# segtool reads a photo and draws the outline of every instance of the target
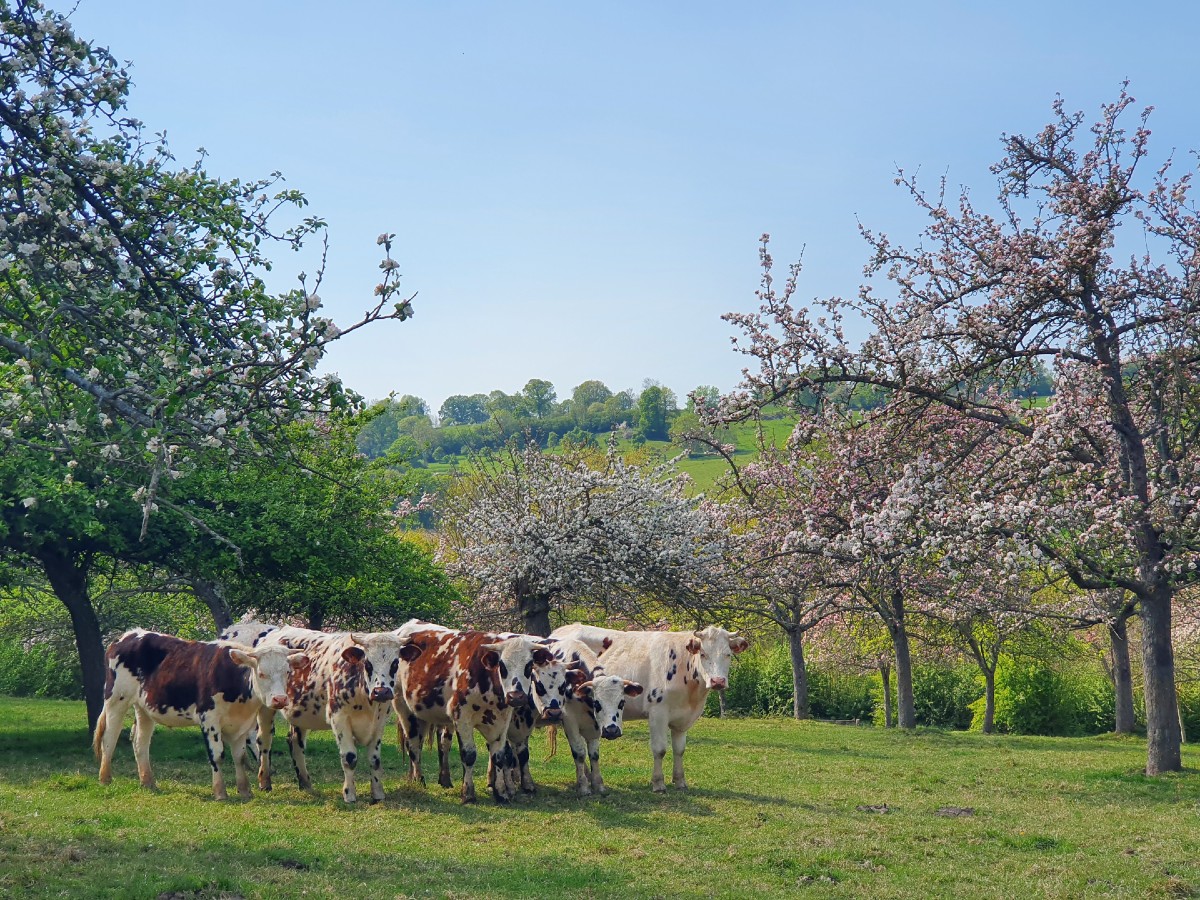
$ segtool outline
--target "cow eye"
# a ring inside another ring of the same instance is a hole
[[[365,670],[367,675],[370,676],[373,672],[373,666],[369,660],[364,662]]]
[[[546,694],[546,690],[544,686],[541,682],[535,682],[535,688],[538,696],[543,696]]]

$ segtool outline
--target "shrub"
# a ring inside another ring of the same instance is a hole
[[[1080,663],[1059,668],[1044,660],[1002,658],[997,671],[995,724],[998,731],[1020,734],[1063,736],[1100,733],[1113,729],[1113,688],[1103,673]],[[974,731],[982,728],[984,701],[982,697],[970,707],[976,716],[971,725]]]
[[[913,678],[914,705],[916,720],[919,725],[962,730],[968,729],[972,721],[972,703],[983,694],[982,678],[975,667],[923,664],[914,667]]]
[[[82,699],[82,678],[78,658],[73,651],[65,651],[47,643],[38,643],[27,647],[19,640],[9,637],[0,639],[0,694],[61,699]]]

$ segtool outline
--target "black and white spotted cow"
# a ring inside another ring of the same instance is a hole
[[[683,761],[687,732],[703,712],[708,690],[726,688],[733,654],[743,652],[748,646],[746,639],[717,625],[691,632],[619,631],[576,623],[555,630],[550,637],[582,641],[598,655],[607,674],[619,676],[641,684],[647,691],[629,699],[624,711],[626,719],[648,719],[653,760],[652,788],[656,791],[665,791],[663,764],[668,744],[668,730],[673,751],[673,785],[678,788],[686,788]]]
[[[395,705],[410,762],[410,779],[425,783],[421,769],[422,740],[430,728],[439,730],[439,784],[451,787],[448,758],[451,729],[457,737],[463,770],[462,801],[468,804],[476,800],[473,769],[477,756],[474,733],[477,729],[484,736],[488,754],[488,785],[498,803],[508,802],[517,791],[515,754],[506,737],[514,710],[528,706],[534,666],[551,664],[554,658],[546,649],[523,637],[504,639],[494,633],[456,630],[414,620],[395,632],[421,648],[421,654],[402,674]]]
[[[381,750],[382,736],[401,670],[421,653],[421,648],[399,638],[392,632],[379,633],[323,632],[291,627],[271,628],[259,641],[258,647],[281,646],[306,652],[313,664],[288,681],[287,704],[282,711],[289,727],[288,744],[301,789],[312,790],[304,752],[309,730],[333,730],[344,775],[343,798],[348,804],[356,801],[355,774],[361,746],[369,752],[372,803],[384,799],[381,771]],[[274,731],[274,710],[262,710],[258,721],[260,746],[259,783],[264,790],[271,790],[270,755]]]
[[[628,699],[640,696],[644,692],[641,684],[619,676],[607,674],[604,664],[593,650],[580,640],[548,638],[545,643],[565,668],[566,686],[566,701],[562,722],[576,767],[576,787],[580,796],[606,791],[600,769],[600,739],[613,740],[622,736],[624,712]]]
[[[579,672],[568,674],[566,667],[556,658],[552,656],[533,667],[531,677],[531,703],[513,710],[507,736],[515,760],[516,770],[508,776],[519,783],[522,791],[529,794],[536,793],[536,784],[533,780],[529,764],[529,739],[537,724],[562,724],[574,683],[582,682]],[[552,641],[547,638],[506,632],[499,635],[503,640],[522,638],[545,648],[553,654]]]
[[[262,709],[271,713],[285,705],[289,677],[308,668],[309,658],[303,653],[280,647],[251,648],[225,642],[195,642],[156,632],[131,630],[109,645],[106,651],[105,703],[97,724],[92,747],[100,761],[99,782],[110,784],[112,756],[129,706],[135,707],[135,723],[132,735],[140,780],[147,789],[155,786],[148,750],[156,723],[171,727],[199,724],[211,764],[214,796],[221,801],[228,798],[220,766],[224,745],[228,743],[235,767],[237,790],[244,799],[252,795],[245,767],[246,738]]]

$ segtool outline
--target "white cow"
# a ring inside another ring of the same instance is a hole
[[[607,674],[604,664],[590,648],[579,640],[548,638],[543,641],[565,668],[564,684],[560,686],[550,683],[544,691],[539,684],[536,700],[540,708],[554,703],[556,691],[564,697],[562,721],[576,766],[577,790],[580,796],[606,792],[599,765],[601,739],[612,740],[622,736],[624,712],[628,699],[643,694],[642,685],[616,675]]]
[[[687,731],[701,715],[710,689],[725,689],[733,655],[749,647],[745,638],[717,626],[689,632],[619,631],[574,623],[555,630],[551,638],[579,640],[598,655],[606,674],[619,676],[642,685],[646,692],[629,698],[624,711],[625,719],[648,719],[650,727],[650,740],[653,759],[652,787],[654,791],[665,791],[663,768],[669,732],[673,754],[673,786],[686,789],[683,765]]]

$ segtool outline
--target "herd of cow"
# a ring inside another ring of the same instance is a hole
[[[288,724],[287,740],[300,788],[312,790],[305,758],[306,735],[313,729],[332,729],[344,774],[343,800],[356,801],[355,771],[363,748],[369,755],[372,803],[382,800],[381,747],[387,718],[396,709],[399,735],[410,761],[409,780],[424,783],[420,749],[431,732],[437,733],[440,785],[451,787],[449,751],[456,736],[462,765],[462,802],[475,801],[476,731],[483,736],[488,754],[488,786],[499,803],[536,788],[529,770],[529,736],[538,723],[564,728],[576,766],[576,789],[581,796],[605,790],[599,764],[600,740],[621,737],[624,718],[649,720],[654,791],[666,790],[663,766],[670,734],[674,787],[685,788],[683,757],[687,731],[702,714],[708,691],[726,687],[732,655],[746,649],[747,640],[716,625],[692,632],[620,631],[572,623],[547,637],[462,630],[414,620],[391,632],[326,632],[244,621],[224,631],[216,642],[196,642],[145,630],[128,631],[107,648],[105,702],[95,730],[93,747],[100,762],[100,782],[110,783],[113,753],[130,705],[136,714],[131,736],[141,784],[155,786],[148,752],[155,725],[199,725],[210,762],[215,798],[227,798],[220,762],[227,744],[234,763],[238,793],[247,799],[251,792],[246,766],[247,742],[257,733],[259,787],[271,790],[271,751],[277,711]]]

